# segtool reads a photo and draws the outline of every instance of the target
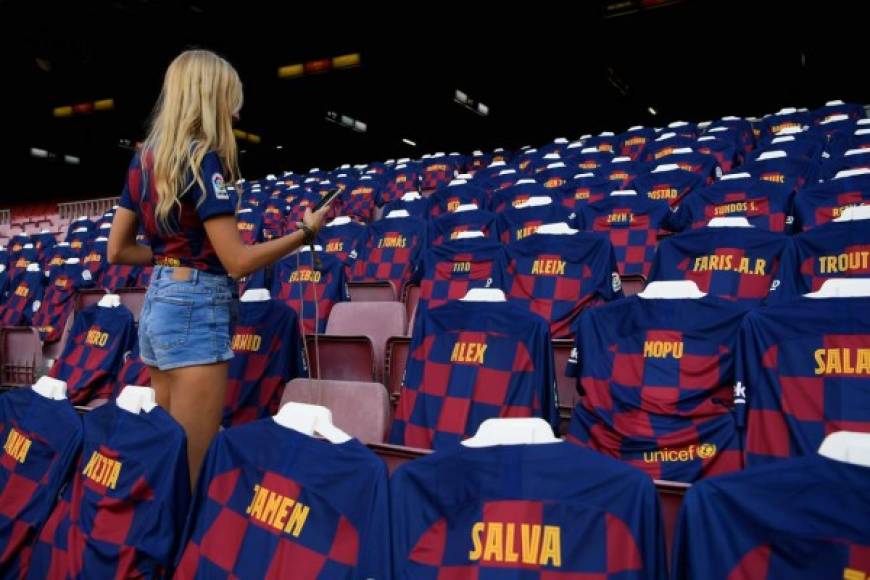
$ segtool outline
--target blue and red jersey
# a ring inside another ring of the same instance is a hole
[[[630,185],[630,189],[636,190],[638,194],[642,195],[653,201],[666,203],[671,207],[676,207],[695,190],[703,186],[705,180],[701,175],[682,168],[677,168],[672,170],[662,171],[653,171],[637,177]]]
[[[0,399],[0,439],[4,443],[0,455],[0,558],[0,572],[6,578],[21,578],[26,572],[31,560],[32,544],[51,513],[59,493],[68,478],[82,442],[81,419],[67,400],[54,400],[46,398],[29,388],[18,388],[5,393]]]
[[[304,341],[296,312],[285,304],[277,300],[251,302],[243,301],[239,303],[239,312],[230,344],[235,356],[230,363],[223,417],[223,426],[229,427],[262,418],[276,413],[286,383],[295,378],[308,376]]]
[[[794,232],[805,231],[829,222],[839,217],[847,207],[870,204],[870,174],[838,178],[825,182],[809,185],[798,192],[794,198]]]
[[[665,578],[665,550],[655,487],[640,471],[592,451],[563,443],[508,445],[474,448],[459,445],[401,465],[391,479],[394,578],[400,579],[426,579],[469,578],[495,580],[512,578],[535,579],[618,579],[632,580]]]
[[[390,532],[386,466],[382,461],[356,439],[337,444],[296,432],[268,418],[219,432],[210,446],[198,483],[176,564],[176,578],[289,578],[308,580],[323,578],[382,579],[390,577]]]
[[[83,445],[72,480],[34,545],[28,578],[35,580],[47,578],[105,578],[162,577],[169,573],[190,503],[190,485],[188,471],[186,438],[182,428],[161,406],[135,413],[119,408],[112,401],[86,414],[83,419]]]
[[[507,246],[508,263],[507,267],[508,283],[506,293],[511,303],[544,318],[549,324],[551,336],[555,339],[572,337],[577,317],[585,308],[622,297],[620,282],[613,249],[607,237],[601,234],[581,232],[573,235],[554,235],[537,233]]]
[[[402,287],[410,278],[418,254],[425,244],[427,226],[424,221],[411,217],[386,217],[369,226],[367,237],[360,256],[355,265],[353,280],[358,281],[374,281],[387,280],[392,282],[398,287]]]
[[[128,171],[127,180],[119,202],[120,206],[136,213],[147,237],[154,256],[154,263],[160,265],[189,267],[215,274],[226,274],[205,231],[203,222],[215,217],[235,214],[235,207],[225,186],[221,161],[216,153],[210,152],[203,158],[199,176],[204,186],[204,190],[193,176],[188,176],[189,187],[178,197],[180,204],[169,213],[168,230],[159,226],[155,214],[155,208],[158,201],[156,186],[149,176],[151,164],[149,152],[144,152],[144,161],[140,154],[135,155]]]
[[[60,267],[48,282],[44,294],[42,304],[32,319],[32,324],[39,331],[41,340],[46,343],[55,342],[61,338],[67,320],[75,306],[77,291],[94,286],[90,271],[82,267],[81,263],[67,263]]]
[[[76,314],[69,337],[62,353],[50,371],[48,375],[66,382],[68,398],[75,404],[85,404],[96,398],[107,398],[111,395],[115,379],[123,363],[126,353],[132,349],[136,341],[136,332],[133,315],[125,306],[105,307],[95,304],[80,311]]]
[[[646,145],[654,139],[655,133],[654,129],[639,126],[630,128],[620,136],[619,147],[619,154],[623,156],[627,156],[634,160],[639,160],[642,151]]]
[[[866,524],[870,516],[866,493],[870,468],[813,454],[808,456],[707,480],[693,486],[685,496],[676,535],[672,564],[673,580],[703,578],[713,580],[755,579],[760,580],[786,579],[813,580],[824,578],[865,579],[870,568],[870,528]]]
[[[735,400],[741,427],[745,429],[745,454],[748,467],[785,458],[815,453],[825,436],[839,430],[870,433],[870,298],[808,298],[800,297],[751,312],[746,318],[741,329],[735,391]]]
[[[547,321],[506,302],[470,302],[455,300],[435,309],[419,309],[415,321],[404,379],[390,435],[390,442],[420,448],[439,448],[451,446],[474,434],[484,420],[496,417],[542,417],[556,429],[558,425],[558,409],[552,348]]]
[[[499,213],[509,207],[514,207],[534,196],[557,195],[556,192],[549,191],[545,188],[536,180],[529,178],[523,178],[512,184],[493,193],[489,201],[489,208],[491,212]]]
[[[30,326],[32,318],[40,308],[44,296],[45,275],[41,270],[29,271],[24,272],[16,278],[10,278],[10,293],[0,312],[0,324],[11,326]]]
[[[459,206],[471,204],[476,205],[478,209],[485,209],[488,204],[488,198],[486,192],[482,189],[473,184],[460,179],[435,191],[429,198],[429,211],[430,217],[437,217],[441,215],[455,211]]]
[[[538,227],[545,224],[560,223],[574,224],[575,214],[559,204],[559,200],[554,191],[546,195],[551,201],[543,205],[527,205],[523,203],[506,207],[499,213],[497,222],[500,240],[505,244],[525,238],[535,233]]]
[[[440,245],[448,241],[456,239],[457,235],[463,232],[478,231],[482,232],[487,239],[498,240],[497,221],[497,215],[485,210],[479,209],[445,214],[429,222],[427,244],[431,246]]]
[[[438,156],[424,159],[420,161],[420,189],[424,191],[430,191],[439,189],[445,186],[453,179],[456,172],[454,161],[447,156]]]
[[[326,253],[333,254],[349,267],[353,265],[361,253],[366,240],[367,232],[366,226],[356,221],[352,220],[345,223],[325,223],[318,233],[318,242]]]
[[[740,438],[733,412],[732,393],[735,377],[735,354],[740,324],[747,309],[743,305],[710,297],[694,299],[648,299],[634,296],[583,312],[578,321],[576,343],[565,374],[577,377],[581,398],[574,410],[569,427],[569,439],[634,465],[654,478],[686,482],[742,468]]]
[[[376,201],[380,207],[395,200],[401,198],[403,194],[409,191],[417,191],[419,186],[420,167],[415,163],[410,163],[406,164],[399,164],[389,173],[380,192],[379,198]]]
[[[774,279],[780,275],[782,257],[790,243],[786,236],[757,228],[703,227],[665,238],[659,244],[648,281],[693,280],[701,291],[725,299],[759,303],[767,297]]]

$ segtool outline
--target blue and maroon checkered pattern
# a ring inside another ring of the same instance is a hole
[[[51,255],[53,249],[56,244],[56,240],[54,234],[47,232],[41,232],[32,236],[32,242],[38,253],[38,259],[42,265],[50,254]]]
[[[108,290],[113,291],[120,289],[136,286],[137,267],[128,265],[116,264],[110,264],[103,274],[100,285]]]
[[[119,202],[120,206],[136,213],[150,244],[156,264],[172,266],[184,266],[219,274],[226,274],[203,227],[203,222],[214,217],[235,214],[235,208],[224,185],[222,164],[217,154],[211,151],[204,157],[200,169],[201,179],[205,186],[205,192],[201,189],[196,180],[189,176],[191,185],[180,198],[180,208],[170,214],[170,228],[168,232],[160,232],[154,211],[157,200],[156,186],[148,177],[150,152],[145,152],[145,163],[137,152],[129,168],[126,183]]]
[[[586,311],[580,315],[574,352],[568,364],[567,375],[579,377],[580,402],[575,408],[568,430],[572,440],[639,467],[654,478],[686,482],[739,469],[742,465],[740,442],[731,404],[735,372],[735,355],[739,326],[747,309],[743,305],[710,297],[695,299],[645,299],[635,296]]]
[[[263,206],[262,221],[262,236],[264,241],[276,239],[284,235],[285,231],[286,217],[286,204],[282,196],[273,194]]]
[[[308,376],[305,345],[296,313],[292,308],[277,300],[258,302],[240,302],[238,319],[233,330],[232,346],[234,355],[230,365],[223,417],[223,426],[229,427],[262,418],[276,413],[286,383],[295,378]]]
[[[862,278],[870,277],[870,229],[864,221],[850,221],[841,223],[832,222],[793,237],[783,256],[780,278],[770,297],[771,301],[787,300],[800,295],[818,290],[826,280],[833,278],[855,277]]]
[[[9,268],[11,277],[13,281],[18,281],[23,275],[27,268],[31,264],[35,264],[39,265],[39,252],[34,248],[29,248],[25,247],[12,256],[10,256]]]
[[[346,223],[327,223],[321,228],[318,234],[318,242],[322,247],[324,252],[334,255],[349,267],[353,265],[361,253],[366,240],[367,230],[366,226],[356,221],[351,221]]]
[[[402,287],[409,279],[418,254],[422,249],[425,243],[427,225],[424,221],[411,217],[385,218],[369,225],[367,239],[354,269],[353,281],[374,281],[387,280],[393,282],[398,287]]]
[[[825,137],[814,133],[807,132],[799,134],[775,137],[761,140],[754,151],[746,157],[746,162],[755,162],[759,156],[768,151],[784,151],[789,158],[800,158],[811,162],[817,165],[821,163],[821,156],[827,141]]]
[[[74,256],[82,258],[86,253],[91,242],[95,237],[92,231],[74,231],[64,240],[69,244]]]
[[[622,297],[613,249],[607,237],[601,234],[581,232],[574,235],[535,234],[507,246],[508,264],[507,271],[510,282],[507,294],[511,303],[542,317],[550,324],[550,333],[553,338],[569,338],[573,336],[575,322],[582,309]]]
[[[137,342],[132,350],[125,354],[123,364],[117,374],[117,379],[113,388],[112,398],[116,398],[126,385],[142,386],[151,386],[150,368],[141,361],[139,347]]]
[[[535,206],[507,206],[499,213],[497,223],[500,240],[505,244],[526,238],[534,233],[540,225],[565,222],[569,225],[573,225],[576,216],[573,212],[560,205],[558,195],[554,192],[547,192],[546,196],[551,198],[552,202],[545,205]]]
[[[592,136],[583,142],[583,148],[592,148],[596,149],[600,152],[615,155],[619,152],[621,145],[621,138],[615,135],[602,133],[596,136]]]
[[[497,240],[497,217],[494,213],[480,209],[444,214],[429,222],[427,243],[430,247],[442,244],[456,238],[459,233],[471,231],[481,231],[487,239]]]
[[[43,261],[43,268],[48,275],[52,277],[56,269],[65,264],[66,260],[75,256],[68,243],[63,242],[55,245],[46,255]]]
[[[612,182],[614,189],[625,189],[629,187],[630,183],[642,175],[646,174],[651,168],[649,164],[639,161],[624,161],[613,162],[596,170],[596,174]]]
[[[111,395],[114,382],[124,360],[125,354],[133,348],[136,340],[136,332],[133,315],[125,306],[111,307],[103,307],[95,304],[76,313],[71,332],[63,351],[48,374],[53,377],[67,382],[67,391],[69,399],[76,404],[85,404],[96,398],[107,398]]]
[[[82,438],[81,420],[67,400],[49,400],[29,388],[12,389],[0,398],[0,439],[3,443],[3,449],[0,453],[0,570],[5,578],[20,578],[25,574],[31,557],[31,545],[36,538],[39,530],[48,518],[80,447]]]
[[[668,205],[637,194],[633,195],[608,196],[601,201],[580,207],[576,222],[579,228],[588,231],[607,233],[615,252],[618,267],[620,275],[640,275],[647,276],[654,258],[658,232],[670,212]]]
[[[291,307],[302,320],[301,324],[305,333],[321,333],[325,331],[327,320],[333,304],[350,300],[344,263],[334,255],[321,252],[316,253],[317,262],[310,251],[302,251],[287,257],[275,264],[272,279],[272,297]],[[252,288],[263,287],[264,279],[263,275],[255,275],[247,287]]]
[[[570,211],[579,213],[580,207],[605,199],[610,192],[621,188],[616,182],[612,181],[602,174],[578,174],[563,187],[562,205]]]
[[[738,145],[734,140],[716,138],[715,134],[699,138],[695,146],[696,151],[699,153],[712,156],[723,173],[727,173],[731,171],[735,165],[740,162],[742,156],[738,150]]]
[[[431,191],[439,189],[447,185],[454,177],[456,170],[454,165],[454,161],[447,156],[438,156],[421,160],[420,165],[420,188],[424,191]]]
[[[269,418],[222,431],[214,438],[201,473],[177,562],[175,578],[292,578],[302,580],[325,578],[390,578],[389,554],[390,544],[386,468],[382,461],[357,440],[334,444],[285,428]],[[253,500],[258,493],[268,495],[267,506]],[[277,514],[269,507],[275,500],[282,505]]]
[[[163,577],[171,567],[190,501],[190,494],[185,435],[180,425],[160,406],[137,414],[121,409],[111,402],[86,414],[83,419],[83,447],[70,485],[42,532],[33,550],[29,578],[104,578]]]
[[[83,216],[70,222],[66,234],[67,242],[74,231],[82,228],[86,229],[89,233],[93,233],[96,228],[96,224],[88,218]]]
[[[756,228],[703,227],[665,238],[659,243],[655,259],[649,275],[649,281],[693,280],[701,291],[721,298],[759,303],[767,297],[774,279],[779,276],[781,258],[789,245],[787,236]]]
[[[561,191],[564,187],[573,177],[577,172],[575,168],[566,166],[562,162],[548,165],[542,170],[535,175],[535,179],[547,190],[554,190]]]
[[[70,263],[62,266],[56,271],[56,275],[51,278],[45,290],[41,307],[32,318],[32,324],[39,331],[42,341],[47,343],[56,341],[60,339],[67,319],[75,306],[76,293],[82,289],[93,287],[90,271],[83,268],[80,263]]]
[[[676,164],[682,169],[699,175],[702,179],[702,183],[709,183],[721,174],[721,170],[714,156],[701,153],[694,149],[692,152],[682,153],[678,153],[672,152],[666,156],[657,160],[657,164]]]
[[[595,172],[601,168],[608,166],[612,161],[615,155],[605,152],[595,152],[583,153],[582,151],[574,155],[570,155],[567,160],[570,166],[577,170],[574,173]]]
[[[751,123],[744,119],[736,117],[725,117],[712,123],[705,131],[705,135],[712,135],[722,138],[733,139],[741,148],[744,153],[748,153],[754,148],[755,142],[755,135]]]
[[[419,186],[419,165],[414,163],[396,165],[394,169],[388,176],[377,200],[378,205],[382,206],[393,201],[401,198],[403,194],[409,191],[417,191]]]
[[[795,192],[807,185],[817,181],[819,174],[819,166],[815,163],[799,158],[783,157],[785,158],[775,158],[744,163],[733,171],[749,173],[752,177],[784,186],[791,192]]]
[[[745,217],[751,225],[757,228],[780,233],[787,232],[787,217],[790,205],[790,194],[787,188],[781,185],[751,178],[740,178],[719,181],[708,187],[697,190],[682,203],[675,213],[669,215],[666,224],[667,228],[674,231],[683,231],[683,229],[705,227],[714,217]]]
[[[35,271],[26,271],[17,278],[10,278],[10,293],[0,312],[0,324],[12,326],[29,326],[33,316],[40,306],[43,299],[45,279],[44,273],[40,270]]]
[[[620,136],[618,155],[630,157],[633,160],[639,160],[641,153],[645,146],[655,138],[655,132],[653,128],[637,127],[627,131]]]
[[[374,179],[370,176],[365,176],[341,197],[343,201],[341,214],[365,223],[372,221],[377,201],[380,197],[381,186],[379,181]]]
[[[495,417],[543,417],[555,427],[558,423],[553,356],[547,322],[540,318],[506,302],[468,302],[456,300],[434,309],[419,309],[415,321],[404,380],[391,431],[390,442],[420,448],[439,448],[457,444],[463,439],[474,434],[484,420]]]
[[[768,136],[777,134],[784,129],[797,128],[801,128],[812,124],[812,115],[806,111],[798,111],[793,109],[789,111],[784,110],[768,116],[761,120],[759,126],[762,136]]]
[[[862,579],[870,569],[870,528],[864,524],[870,517],[870,509],[866,500],[867,467],[815,454],[704,481],[692,487],[685,496],[676,534],[672,567],[674,580],[708,579],[713,580],[775,580],[789,578],[812,580],[825,578]]]
[[[422,253],[412,280],[416,284],[420,285],[420,309],[438,307],[449,301],[462,299],[471,288],[499,288],[506,291],[507,285],[507,258],[502,244],[495,240],[484,238],[470,238],[449,240]]]
[[[460,180],[453,184],[443,187],[432,194],[429,198],[429,209],[430,217],[436,217],[452,212],[461,205],[474,204],[480,209],[485,209],[488,205],[488,197],[486,192],[476,185]]]
[[[650,200],[668,204],[671,207],[676,207],[697,188],[702,187],[705,181],[701,175],[681,168],[669,171],[652,172],[639,176],[630,184],[629,189],[634,189],[639,194],[645,196]]]
[[[259,208],[246,208],[241,210],[236,216],[236,223],[239,234],[242,240],[245,244],[252,245],[263,241],[263,216]]]
[[[870,432],[870,298],[816,298],[799,298],[756,311],[747,316],[741,331],[737,380],[742,402],[737,405],[740,422],[746,429],[746,465],[756,465],[784,458],[815,453],[825,436],[834,431]]]
[[[664,578],[666,561],[654,484],[639,471],[594,452],[564,442],[542,445],[503,445],[479,448],[457,446],[402,465],[391,479],[394,577],[427,580],[451,579],[502,580],[521,578],[531,580],[602,580]]]
[[[666,131],[654,140],[648,143],[642,152],[639,157],[644,162],[656,165],[671,162],[664,159],[672,154],[675,149],[688,148],[694,148],[697,141],[692,137],[676,135],[673,131]]]
[[[90,273],[91,279],[94,285],[101,286],[103,274],[108,266],[107,251],[107,240],[95,240],[90,243],[88,248],[81,258],[81,262],[84,268]]]
[[[845,177],[821,183],[809,185],[798,192],[794,199],[795,232],[805,231],[832,221],[841,215],[844,209],[850,206],[870,204],[870,175],[865,174],[851,177]]]

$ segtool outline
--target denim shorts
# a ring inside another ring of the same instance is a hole
[[[229,360],[234,356],[231,347],[231,329],[237,309],[233,281],[228,277],[192,269],[190,279],[181,281],[172,279],[174,267],[155,265],[139,322],[139,337],[140,357],[145,364],[164,371],[182,367],[211,364]]]

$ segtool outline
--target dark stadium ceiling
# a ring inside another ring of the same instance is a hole
[[[631,124],[659,125],[676,119],[703,120],[727,114],[760,115],[785,105],[814,106],[832,97],[865,102],[870,98],[867,33],[853,34],[846,28],[867,21],[860,2],[797,3],[634,0],[585,1],[550,5],[505,2],[477,7],[430,2],[417,9],[406,3],[349,8],[337,3],[132,0],[49,3],[20,0],[0,0],[0,62],[4,71],[2,145],[5,179],[2,207],[23,201],[117,194],[130,152],[117,146],[121,139],[139,140],[167,63],[181,50],[192,45],[217,50],[237,66],[244,82],[246,101],[239,127],[263,137],[259,145],[242,145],[241,169],[248,177],[290,168],[297,171],[430,152],[518,146],[605,130],[621,131]],[[361,53],[361,67],[292,79],[278,79],[278,66],[356,52]],[[115,99],[115,110],[70,118],[53,118],[53,107],[106,98]],[[76,167],[29,157],[31,146],[81,158]],[[489,106],[490,115],[480,116],[452,102],[456,88]],[[328,110],[366,122],[366,133],[355,132],[324,120]]]

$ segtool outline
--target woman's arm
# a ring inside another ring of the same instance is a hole
[[[259,244],[251,245],[245,244],[239,235],[235,216],[224,215],[209,219],[204,222],[205,229],[221,263],[232,278],[237,279],[257,271],[276,262],[305,244],[305,234],[301,229],[280,238]],[[316,234],[325,215],[329,208],[326,206],[313,214],[307,209],[302,222]]]
[[[138,224],[136,213],[123,207],[118,207],[114,216],[107,246],[107,258],[110,264],[121,264],[139,266],[152,266],[153,256],[150,248],[137,243],[136,239]]]

